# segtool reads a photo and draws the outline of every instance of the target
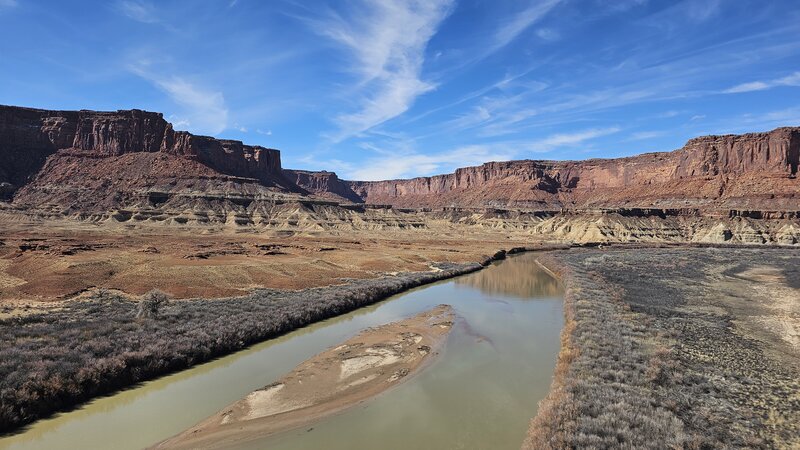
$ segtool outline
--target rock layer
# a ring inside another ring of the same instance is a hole
[[[279,151],[177,131],[158,113],[135,110],[110,112],[56,111],[0,106],[0,201],[0,217],[69,218],[131,224],[153,222],[182,225],[220,225],[314,232],[323,230],[398,229],[432,230],[444,227],[468,227],[529,233],[575,242],[683,241],[797,244],[800,240],[800,181],[796,178],[800,156],[800,128],[781,128],[765,133],[694,138],[679,150],[614,159],[575,161],[507,161],[457,169],[455,173],[414,179],[367,182],[340,180],[335,173],[282,169]]]
[[[344,183],[367,202],[409,207],[476,206],[538,208],[610,207],[631,206],[680,207],[689,204],[705,207],[709,205],[782,209],[799,204],[800,184],[796,177],[800,155],[800,128],[780,128],[767,133],[702,137],[690,140],[683,148],[672,152],[650,153],[626,158],[577,161],[538,161],[530,160],[486,163],[480,166],[461,168],[451,174],[402,180],[366,182],[350,181]]]
[[[279,150],[246,145],[239,141],[217,139],[174,130],[161,113],[133,110],[111,112],[79,111],[52,111],[6,106],[0,106],[0,183],[7,183],[7,190],[15,190],[27,183],[45,166],[45,160],[64,154],[71,158],[111,158],[133,153],[160,153],[183,158],[200,163],[220,174],[257,179],[263,185],[285,189],[294,187],[283,178]],[[188,170],[175,172],[175,176],[192,175]],[[90,159],[84,164],[93,165]]]

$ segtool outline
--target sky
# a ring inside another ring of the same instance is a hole
[[[93,1],[0,0],[0,104],[52,109],[118,110],[135,108],[161,112],[178,129],[282,150],[283,167],[335,171],[344,179],[374,180],[433,175],[484,162],[514,159],[582,159],[674,150],[694,136],[769,130],[779,126],[800,126],[800,3],[796,0],[364,0],[312,1],[290,0],[121,0]]]

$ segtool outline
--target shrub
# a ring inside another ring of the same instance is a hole
[[[163,292],[157,289],[154,289],[143,295],[137,307],[136,314],[136,319],[156,318],[159,312],[159,308],[168,301],[167,295]]]

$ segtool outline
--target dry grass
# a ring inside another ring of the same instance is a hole
[[[738,260],[737,271],[758,263],[784,267],[788,283],[796,283],[799,256],[784,250],[651,249],[607,252],[571,252],[546,261],[547,266],[561,274],[566,284],[565,302],[566,322],[553,388],[533,420],[524,449],[583,448],[761,448],[792,447],[800,444],[800,409],[795,394],[800,388],[800,356],[788,346],[773,348],[777,341],[764,336],[743,335],[743,325],[769,310],[735,309],[716,289],[714,273]]]

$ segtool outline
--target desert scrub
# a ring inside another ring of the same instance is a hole
[[[791,448],[800,444],[800,359],[796,348],[781,341],[760,323],[775,312],[769,309],[770,299],[762,299],[734,277],[752,268],[772,267],[782,273],[785,286],[797,286],[800,255],[790,250],[688,249],[648,249],[564,253],[548,263],[560,272],[566,285],[565,302],[566,322],[554,384],[532,424],[524,448]],[[763,290],[765,286],[755,283],[755,289]]]
[[[154,289],[143,295],[137,306],[136,313],[136,318],[138,319],[157,318],[160,309],[168,300],[167,294],[157,289]]]
[[[407,289],[480,269],[480,264],[448,265],[438,272],[417,272],[364,280],[349,280],[347,284],[299,291],[258,290],[247,296],[214,300],[168,301],[163,293],[151,292],[142,300],[134,302],[101,290],[88,300],[74,301],[55,311],[8,318],[0,322],[0,431],[8,431],[47,415],[103,394],[220,356],[312,323],[370,304]]]

